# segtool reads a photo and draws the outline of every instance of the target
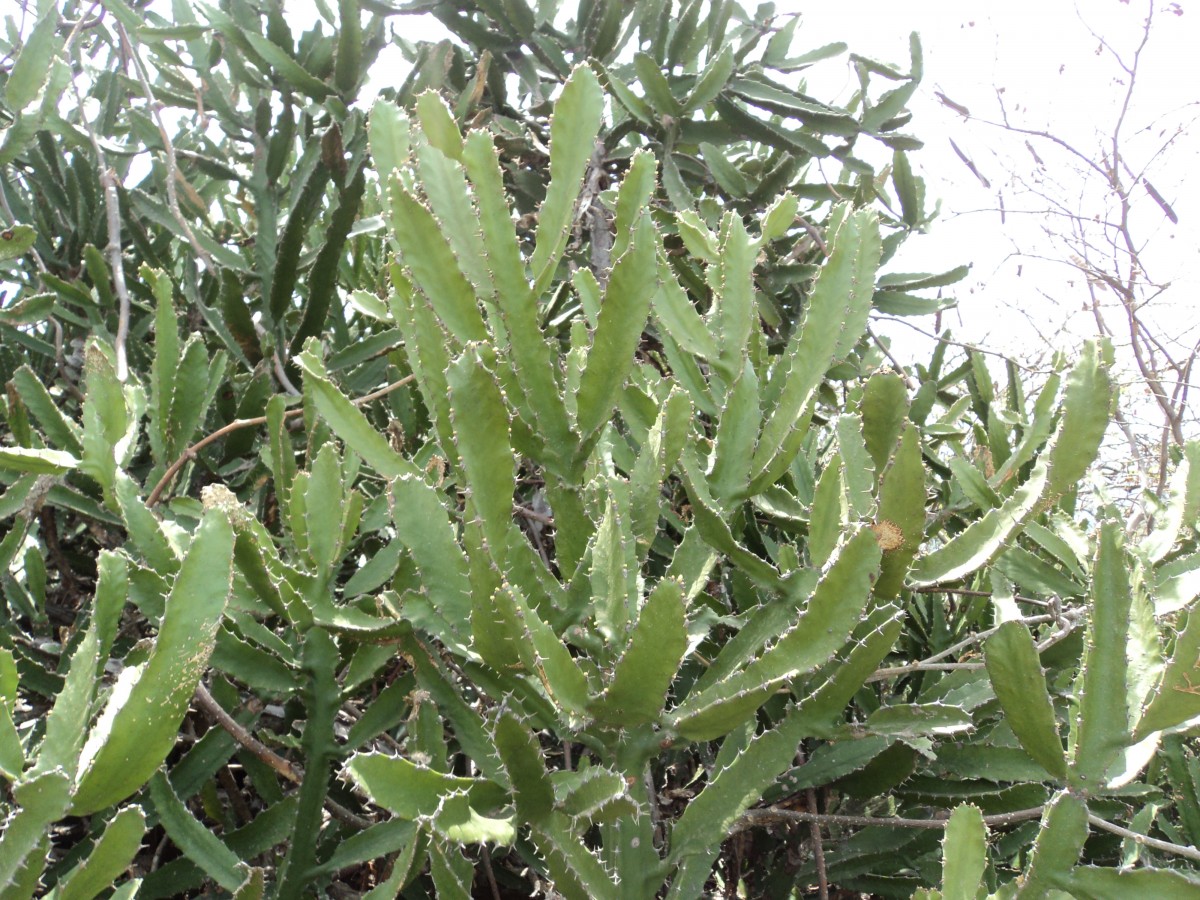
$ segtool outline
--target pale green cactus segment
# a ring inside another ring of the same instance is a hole
[[[795,223],[799,207],[799,199],[795,194],[787,193],[778,197],[770,206],[763,215],[761,222],[761,231],[758,243],[760,247],[784,236]]]
[[[1059,791],[1046,807],[1027,871],[1021,880],[1015,897],[1021,900],[1039,900],[1050,897],[1054,889],[1067,889],[1069,875],[1077,860],[1088,835],[1088,809],[1083,800],[1067,790]]]
[[[123,556],[104,550],[97,561],[98,579],[92,606],[92,617],[87,630],[72,655],[63,685],[45,719],[45,732],[37,751],[32,773],[61,770],[74,779],[98,685],[96,675],[107,659],[116,635],[119,621],[129,590],[127,561]]]
[[[815,567],[823,567],[834,550],[841,535],[845,533],[849,523],[849,509],[843,472],[843,463],[840,455],[835,455],[826,465],[817,482],[809,517],[809,532],[807,546],[810,563]]]
[[[28,365],[23,365],[13,373],[11,380],[23,404],[35,418],[51,444],[58,449],[78,458],[83,455],[82,431],[78,423],[62,413],[58,403]]]
[[[146,817],[141,807],[131,806],[121,809],[105,826],[103,832],[86,858],[64,875],[56,884],[54,891],[48,896],[56,900],[92,900],[119,879],[131,865],[140,847],[146,831]]]
[[[751,614],[748,621],[724,645],[719,653],[692,686],[692,692],[701,692],[739,672],[760,655],[764,647],[794,625],[818,580],[819,572],[814,569],[803,569],[787,584],[787,590],[780,598],[760,604]]]
[[[416,764],[408,759],[377,752],[353,754],[343,769],[343,774],[374,803],[407,820],[423,819],[435,815],[449,796],[464,795],[473,807],[481,811],[497,810],[507,802],[507,790],[490,779],[453,776]]]
[[[387,188],[393,172],[408,164],[410,153],[410,125],[407,117],[395,102],[378,98],[373,105],[369,116],[368,135],[371,157],[380,179],[384,202],[390,203]]]
[[[669,567],[664,577],[680,580],[684,587],[685,598],[689,603],[702,592],[709,577],[718,560],[718,554],[707,544],[697,528],[691,526],[685,531],[682,539],[676,548]]]
[[[611,251],[614,258],[619,258],[632,242],[642,211],[648,208],[656,186],[656,157],[647,150],[638,150],[634,154],[623,178],[617,196],[615,214],[613,223],[614,239]]]
[[[619,900],[624,896],[613,876],[587,847],[573,826],[573,820],[564,813],[556,812],[532,829],[530,839],[543,859],[556,891],[568,900]]]
[[[607,642],[615,649],[626,640],[626,632],[638,600],[638,570],[635,541],[630,529],[630,490],[628,484],[615,475],[606,479],[608,490],[603,500],[603,514],[593,540],[590,580],[596,626]]]
[[[305,351],[294,358],[306,375],[305,386],[311,393],[316,409],[347,447],[385,478],[392,478],[406,474],[417,474],[418,470],[412,463],[394,451],[386,439],[328,378],[324,364],[319,355],[316,340],[312,338],[306,346]]]
[[[289,502],[291,487],[297,473],[297,466],[286,424],[285,412],[286,408],[284,395],[276,394],[268,401],[266,409],[267,433],[265,460],[272,474],[274,490],[281,506],[286,507]]]
[[[983,472],[964,456],[953,456],[947,463],[959,488],[965,497],[979,509],[985,511],[1000,506],[1004,500],[994,489]]]
[[[32,897],[45,864],[50,847],[48,827],[65,814],[70,801],[71,782],[67,775],[57,769],[30,777],[13,786],[12,793],[17,809],[6,819],[4,832],[0,837],[0,894],[16,897]]]
[[[498,784],[504,784],[507,776],[497,755],[487,727],[479,713],[459,693],[457,679],[449,673],[437,650],[433,649],[410,629],[402,631],[397,640],[399,650],[411,658],[420,688],[427,692],[439,711],[451,725],[456,738],[464,753],[468,754],[483,775]]]
[[[511,585],[506,585],[495,595],[507,618],[514,618],[519,624],[521,635],[517,649],[522,664],[528,676],[540,684],[546,695],[570,725],[586,721],[591,689],[586,676],[562,641],[550,627],[526,601],[521,592]]]
[[[777,569],[769,562],[759,557],[737,542],[709,492],[693,447],[686,447],[681,457],[681,475],[691,503],[694,528],[713,549],[721,552],[740,569],[763,586],[775,589],[782,589],[785,581]]]
[[[728,384],[739,378],[751,332],[757,320],[754,296],[753,272],[757,250],[740,218],[728,212],[722,224],[721,241],[716,262],[709,265],[706,274],[714,299],[707,317],[710,331],[716,335],[719,346],[719,356],[713,363]]]
[[[448,900],[470,900],[473,877],[473,868],[461,849],[442,835],[435,833],[429,851],[429,869],[436,896]]]
[[[714,499],[722,508],[732,508],[748,497],[751,460],[762,416],[759,400],[759,385],[756,371],[750,359],[743,359],[741,370],[727,393],[726,404],[718,421],[710,468],[707,477]]]
[[[403,265],[412,273],[416,285],[428,300],[447,329],[459,342],[486,341],[488,334],[474,289],[461,270],[453,249],[433,213],[405,189],[394,175],[391,183],[392,215],[392,230],[401,248]]]
[[[1169,483],[1165,496],[1164,506],[1155,517],[1153,531],[1140,543],[1139,550],[1151,563],[1158,563],[1172,551],[1181,535],[1186,538],[1197,525],[1195,513],[1200,493],[1200,441],[1189,441],[1184,448],[1184,457],[1179,463]]]
[[[215,644],[216,634],[231,588],[234,535],[226,515],[217,509],[205,514],[172,587],[155,644],[145,664],[125,670],[82,749],[72,807],[73,814],[86,815],[124,799],[142,786],[174,746],[178,728]]]
[[[390,485],[392,518],[398,539],[408,551],[420,576],[421,590],[447,627],[447,632],[440,636],[461,647],[464,637],[457,631],[471,613],[467,560],[456,540],[454,526],[434,489],[428,486],[419,475],[407,475],[396,478]]]
[[[899,594],[910,566],[924,538],[926,515],[925,469],[923,464],[919,429],[910,422],[905,428],[898,446],[881,478],[877,518],[875,528],[884,552],[879,581],[875,585],[875,597],[881,600],[890,600]]]
[[[771,379],[773,383],[763,394],[779,397],[764,427],[754,458],[752,474],[756,476],[773,466],[797,420],[808,406],[829,367],[852,348],[864,331],[872,303],[875,275],[881,255],[881,241],[877,216],[866,209],[850,213],[842,206],[833,217],[835,228],[830,230],[830,254],[822,267],[809,299],[809,307],[803,324],[794,334]]]
[[[776,726],[756,736],[728,765],[711,775],[708,783],[687,807],[672,829],[669,862],[677,864],[690,855],[713,855],[736,819],[752,804],[759,800],[763,792],[791,763],[795,756],[797,747],[804,735],[801,719],[792,710]]]
[[[599,821],[610,821],[623,814],[631,816],[638,816],[638,808],[629,795],[629,786],[619,773],[594,765],[581,771],[560,770],[552,775],[557,805],[565,813],[578,825],[587,828]]]
[[[250,867],[245,863],[215,834],[194,817],[177,794],[164,774],[160,771],[155,773],[149,784],[149,793],[158,822],[177,847],[184,849],[200,869],[218,885],[228,891],[235,891],[245,882]]]
[[[656,419],[640,449],[630,475],[630,499],[631,529],[638,546],[639,559],[644,562],[655,534],[662,506],[662,485],[676,465],[682,452],[692,419],[692,407],[686,395],[676,387],[672,387],[658,411]]]
[[[849,651],[837,657],[807,680],[808,685],[819,685],[813,693],[798,701],[798,713],[806,724],[806,731],[813,736],[829,736],[843,717],[846,706],[890,653],[901,633],[903,612],[898,606],[888,604],[875,609],[852,637]]]
[[[689,256],[707,263],[714,263],[719,259],[718,238],[693,209],[684,209],[676,212],[676,223],[679,235]]]
[[[428,143],[452,160],[461,161],[463,154],[463,139],[453,115],[443,99],[437,92],[430,90],[422,93],[416,100],[416,110],[421,129]]]
[[[912,584],[920,587],[956,581],[974,572],[986,564],[1006,547],[1013,536],[1019,532],[1026,518],[1035,511],[1043,496],[1048,480],[1046,460],[1043,456],[1036,465],[1028,480],[1000,507],[990,510],[960,533],[935,550],[918,560],[910,572]]]
[[[1112,364],[1113,352],[1110,342],[1088,341],[1079,360],[1068,376],[1063,395],[1062,416],[1049,456],[1048,496],[1052,503],[1075,489],[1095,460],[1108,423],[1116,392],[1109,370]]]
[[[484,243],[496,290],[496,302],[507,333],[507,340],[517,381],[523,395],[517,412],[545,442],[547,465],[562,475],[566,475],[566,464],[561,457],[568,457],[575,440],[571,431],[551,349],[542,331],[536,299],[529,285],[506,198],[496,150],[488,133],[476,131],[467,137],[464,150],[464,162],[475,188]]]
[[[158,574],[166,577],[173,576],[178,570],[181,556],[166,535],[159,520],[140,497],[137,486],[123,470],[118,469],[115,474],[114,496],[124,521],[129,538],[143,558]]]
[[[111,348],[98,338],[92,337],[86,345],[84,367],[85,397],[82,414],[83,422],[83,453],[79,469],[100,484],[109,499],[114,486],[116,469],[135,441],[138,417],[132,414],[137,404],[131,394],[122,388],[117,376]]]
[[[497,752],[509,777],[518,822],[531,823],[544,820],[554,808],[555,800],[554,789],[542,758],[541,748],[534,733],[511,712],[503,710],[497,717],[493,732]]]
[[[149,419],[148,435],[152,453],[159,465],[166,467],[177,455],[172,413],[181,361],[181,344],[178,331],[178,323],[173,304],[171,280],[162,272],[143,267],[140,276],[150,287],[156,304],[154,346],[154,355],[151,365],[150,401],[148,405]]]
[[[1200,716],[1200,685],[1196,676],[1200,668],[1200,615],[1193,610],[1188,616],[1183,630],[1175,636],[1173,652],[1143,708],[1132,736],[1134,742],[1140,741],[1157,731],[1173,727]]]
[[[531,261],[535,297],[540,297],[554,278],[558,264],[566,248],[572,226],[576,204],[589,162],[595,151],[595,141],[601,126],[605,98],[595,74],[584,64],[573,69],[556,103],[551,123],[550,166],[551,179],[545,200],[540,209],[535,249]]]
[[[860,728],[871,734],[901,738],[944,736],[961,733],[973,729],[973,720],[970,712],[961,706],[947,703],[932,702],[928,703],[900,704],[882,707],[869,715],[863,726],[849,726],[847,730]]]
[[[863,419],[856,412],[840,415],[836,424],[838,440],[838,452],[843,461],[843,473],[846,485],[848,502],[852,518],[863,519],[871,518],[874,512],[877,471],[868,451],[863,432]]]
[[[601,428],[610,418],[618,400],[620,390],[633,365],[636,347],[648,317],[651,299],[657,287],[657,269],[655,261],[655,234],[648,215],[643,213],[630,247],[615,263],[606,290],[580,381],[576,420],[579,443],[576,455],[577,462],[590,451]]]
[[[695,740],[712,739],[728,732],[734,723],[747,713],[747,704],[756,709],[775,687],[828,661],[844,643],[865,609],[878,571],[880,549],[870,529],[859,528],[841,547],[823,574],[797,621],[776,642],[742,670],[699,691],[694,690],[670,715],[671,726],[682,735]]]
[[[987,864],[987,830],[982,813],[975,805],[963,804],[955,808],[946,826],[942,846],[942,897],[946,900],[975,900],[981,888]]]
[[[864,386],[860,409],[863,437],[875,472],[882,473],[885,469],[906,421],[909,402],[904,378],[894,372],[882,371],[872,375]]]
[[[716,340],[690,299],[679,283],[664,254],[660,249],[658,262],[659,286],[653,299],[654,314],[660,324],[682,351],[710,361],[717,359],[719,352]]]
[[[993,487],[999,488],[1012,478],[1014,474],[1034,458],[1051,435],[1058,410],[1057,404],[1061,382],[1061,375],[1057,371],[1050,374],[1038,395],[1029,421],[1024,429],[1022,437],[1009,456],[996,470],[989,480]]]
[[[987,670],[994,690],[1004,712],[1006,721],[1029,756],[1040,764],[1053,778],[1061,780],[1067,777],[1067,765],[1053,707],[1034,641],[1026,625],[1017,621],[1008,621],[987,640],[984,648]]]
[[[395,289],[388,300],[398,327],[404,337],[404,349],[423,402],[431,417],[441,450],[449,457],[447,461],[457,467],[458,463],[450,414],[446,373],[453,353],[462,348],[444,328],[431,307],[414,288],[397,263],[391,267],[391,276]]]
[[[500,588],[490,593],[477,589],[472,592],[470,618],[473,648],[487,665],[499,672],[518,671],[524,669],[519,644],[525,637],[523,628],[516,614],[515,606]]]
[[[682,585],[678,581],[666,580],[658,583],[642,607],[623,654],[616,664],[612,678],[604,692],[589,708],[598,721],[622,727],[633,726],[657,720],[662,714],[668,690],[677,672],[688,643]]]
[[[473,346],[467,348],[451,365],[447,373],[451,412],[458,452],[461,458],[474,507],[481,520],[489,551],[498,565],[503,566],[508,533],[512,526],[512,500],[515,487],[514,456],[509,435],[509,419],[504,397],[489,369],[494,362],[480,351],[484,348]]]
[[[1132,594],[1119,523],[1107,521],[1102,524],[1096,558],[1092,567],[1093,578],[1084,662],[1080,677],[1080,691],[1069,783],[1073,789],[1083,791],[1103,790],[1106,772],[1128,742],[1130,723],[1127,688],[1129,628]]]
[[[344,546],[355,530],[362,506],[362,496],[343,482],[341,461],[332,443],[325,443],[313,461],[305,495],[303,522],[303,529],[308,537],[307,554],[315,572],[320,573],[334,571],[341,559]]]
[[[475,207],[462,165],[432,145],[423,142],[418,144],[416,153],[421,184],[433,215],[454,256],[459,268],[474,288],[478,297],[488,303],[492,301],[495,289],[482,237],[480,217]],[[499,346],[503,346],[502,335],[496,335]]]

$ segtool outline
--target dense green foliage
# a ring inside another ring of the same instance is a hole
[[[1199,712],[1200,446],[1188,446],[1150,533],[1128,534],[1103,493],[1083,492],[1113,405],[1109,347],[1091,343],[1029,396],[1017,365],[998,385],[981,354],[942,340],[930,362],[897,372],[872,317],[930,315],[953,301],[929,295],[962,275],[894,272],[896,249],[932,219],[910,164],[906,105],[923,74],[917,38],[906,69],[851,56],[862,89],[845,109],[807,95],[802,72],[847,48],[804,49],[800,20],[719,0],[586,0],[560,16],[555,3],[343,1],[296,35],[276,2],[174,3],[171,15],[105,0],[95,6],[40,2],[23,32],[12,20],[0,108],[5,282],[2,341],[0,752],[6,826],[0,841],[0,897],[336,896],[797,897],[837,888],[887,897],[1195,896],[1200,837],[1200,762],[1188,740]],[[403,82],[358,102],[374,59],[397,45],[416,63]],[[456,39],[412,45],[392,33],[419,11],[437,17]]]

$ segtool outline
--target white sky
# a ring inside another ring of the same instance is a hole
[[[1112,130],[1124,92],[1123,72],[1088,30],[1088,26],[1129,59],[1141,35],[1147,0],[1096,0],[1080,5],[1055,0],[879,2],[875,0],[842,0],[834,4],[797,3],[805,16],[800,30],[806,45],[844,39],[853,51],[903,64],[909,30],[920,32],[925,50],[925,84],[913,103],[913,131],[927,146],[910,157],[926,179],[929,196],[943,198],[943,216],[928,236],[907,242],[903,269],[935,271],[960,260],[975,264],[968,282],[956,289],[961,308],[947,319],[961,338],[1020,353],[1038,341],[1035,329],[1052,330],[1073,311],[1072,332],[1077,339],[1095,332],[1093,319],[1078,313],[1088,294],[1079,273],[1060,263],[1013,256],[1015,248],[1062,258],[1041,232],[1047,217],[1020,213],[1045,207],[1008,189],[1012,170],[1031,176],[1037,169],[1023,139],[966,120],[936,100],[937,89],[981,118],[1000,119],[996,89],[1000,87],[1012,122],[1058,134],[1088,153]],[[1148,244],[1144,258],[1152,278],[1173,284],[1156,302],[1173,337],[1200,318],[1192,313],[1200,294],[1200,190],[1184,183],[1200,159],[1200,127],[1196,127],[1200,86],[1194,57],[1200,44],[1200,6],[1187,0],[1177,4],[1157,2],[1153,30],[1140,66],[1132,106],[1125,125],[1127,161],[1137,171],[1163,143],[1160,128],[1192,123],[1192,133],[1152,163],[1146,175],[1177,213],[1180,223],[1173,226],[1140,187],[1134,191],[1133,228]],[[1080,196],[1080,183],[1066,167],[1071,157],[1047,144],[1031,138],[1038,155],[1061,176],[1067,196]],[[846,67],[831,63],[821,72],[822,85],[848,98],[856,85]],[[991,183],[987,190],[952,151],[951,137]],[[1078,207],[1089,213],[1102,212],[1094,197],[1082,196]],[[1003,224],[997,209],[997,193],[1003,188],[1008,214]],[[1077,343],[1063,335],[1063,345]]]

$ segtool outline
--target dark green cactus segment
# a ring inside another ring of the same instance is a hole
[[[514,484],[514,463],[509,436],[509,421],[503,394],[489,371],[489,362],[478,348],[468,348],[451,366],[447,373],[452,419],[456,432],[457,446],[471,491],[471,499],[482,524],[490,554],[499,565],[503,565],[508,532],[511,527]]]
[[[610,682],[603,693],[589,708],[598,721],[623,727],[629,727],[653,721],[662,714],[667,692],[675,676],[687,644],[687,637],[682,586],[678,581],[661,581],[651,593],[640,610],[624,653],[617,662]]]
[[[964,804],[955,809],[946,826],[943,844],[942,897],[946,900],[974,900],[983,884],[984,873],[987,866],[987,831],[982,812],[975,806]]]
[[[400,181],[393,176],[391,187],[392,220],[397,239],[403,251],[403,264],[412,272],[414,283],[436,312],[439,318],[456,340],[462,343],[486,340],[487,333],[474,288],[460,269],[454,252],[433,213],[406,190]]]
[[[865,211],[850,212],[843,207],[830,228],[830,252],[813,289],[803,326],[796,331],[765,395],[777,399],[762,430],[752,469],[755,484],[771,483],[791,462],[781,451],[789,433],[816,391],[828,368],[855,344],[864,331],[881,251],[878,223],[873,215]]]
[[[1057,794],[1046,808],[1030,862],[1016,896],[1023,898],[1040,898],[1050,896],[1050,891],[1068,889],[1069,874],[1078,859],[1088,834],[1088,808],[1082,799],[1064,789]]]
[[[881,372],[873,375],[866,383],[860,405],[860,414],[863,420],[863,435],[876,472],[883,473],[904,425],[908,409],[908,396],[903,377],[893,372]]]
[[[1073,741],[1073,757],[1069,777],[1071,788],[1081,792],[1100,792],[1106,784],[1106,774],[1128,741],[1131,717],[1126,680],[1129,665],[1127,648],[1132,600],[1129,574],[1122,548],[1122,539],[1117,522],[1102,523],[1098,550],[1093,566],[1093,585],[1082,676],[1086,681],[1078,702],[1078,718]]]
[[[773,728],[759,735],[723,769],[714,773],[709,783],[688,807],[673,827],[670,860],[677,863],[691,855],[708,855],[733,823],[787,767],[795,756],[796,748],[803,735],[801,720],[792,712]]]
[[[821,579],[799,618],[792,627],[783,632],[775,643],[742,670],[687,696],[670,715],[671,726],[683,736],[696,740],[710,739],[728,732],[731,727],[764,702],[777,686],[824,663],[837,651],[859,619],[870,595],[870,587],[876,576],[880,551],[872,533],[865,528],[857,531],[841,548]]]
[[[550,135],[550,184],[540,210],[535,249],[531,261],[534,295],[540,297],[552,281],[568,240],[576,203],[589,161],[595,152],[595,140],[601,125],[603,94],[595,75],[587,66],[577,66],[571,74],[556,105]]]
[[[611,417],[621,387],[632,366],[635,349],[649,313],[650,303],[655,292],[657,274],[654,233],[648,217],[643,215],[629,249],[616,261],[604,295],[600,313],[581,377],[577,402],[576,424],[580,442],[575,458],[577,466],[594,445],[600,429]]]
[[[881,477],[877,517],[873,527],[883,553],[880,576],[875,586],[875,596],[880,600],[890,600],[899,594],[910,566],[924,540],[926,523],[926,485],[919,430],[910,423],[904,429],[898,445]]]
[[[509,777],[513,792],[517,818],[520,822],[533,823],[543,821],[551,812],[555,804],[554,790],[542,759],[540,746],[530,729],[511,712],[503,711],[497,717],[494,728],[494,736],[497,752]]]
[[[714,499],[723,506],[730,507],[747,497],[750,479],[750,465],[762,415],[759,404],[759,386],[757,374],[751,361],[747,359],[729,389],[727,403],[720,416],[708,479]]]
[[[1033,639],[1024,623],[1012,621],[1003,624],[985,645],[985,658],[990,679],[1008,723],[1026,751],[1055,779],[1066,779],[1067,766],[1053,708]]]
[[[543,824],[532,830],[530,837],[555,884],[556,889],[570,900],[617,900],[622,896],[613,876],[583,842],[576,840],[572,820],[565,813],[555,813]]]
[[[1083,354],[1069,375],[1064,389],[1062,417],[1050,455],[1048,494],[1054,502],[1075,488],[1097,456],[1110,416],[1110,408],[1115,398],[1115,389],[1109,372],[1113,352],[1111,346],[1106,342],[1086,344]]]

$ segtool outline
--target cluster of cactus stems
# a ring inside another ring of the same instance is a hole
[[[49,502],[125,533],[125,545],[100,552],[90,609],[49,677],[8,641],[0,649],[0,772],[7,786],[0,850],[0,897],[34,897],[52,869],[53,898],[151,898],[210,882],[234,898],[303,897],[351,865],[388,860],[370,898],[394,897],[423,878],[441,898],[471,897],[479,847],[516,854],[556,894],[570,898],[702,897],[730,873],[714,868],[731,834],[788,822],[789,800],[820,787],[826,805],[810,820],[837,831],[788,877],[927,898],[1195,896],[1200,773],[1184,738],[1200,715],[1200,553],[1193,550],[1200,503],[1200,444],[1188,445],[1149,535],[1128,537],[1105,497],[1084,510],[1077,497],[1100,450],[1115,395],[1107,343],[1088,343],[1070,370],[1061,359],[1030,405],[1015,382],[1001,401],[979,353],[945,374],[946,341],[917,380],[882,366],[867,333],[871,313],[924,310],[914,291],[944,281],[879,274],[893,250],[872,207],[849,200],[833,206],[795,327],[774,327],[756,270],[777,241],[795,239],[805,197],[785,190],[748,216],[732,202],[753,195],[747,176],[707,141],[699,144],[730,205],[695,205],[673,156],[644,148],[630,155],[591,235],[592,266],[577,253],[607,103],[647,126],[713,102],[765,141],[783,140],[773,119],[751,117],[734,99],[814,117],[835,134],[844,123],[831,111],[739,74],[725,46],[680,96],[645,52],[634,60],[644,97],[613,76],[611,54],[568,70],[549,123],[549,182],[529,233],[492,131],[468,128],[438,92],[376,102],[346,158],[320,147],[301,181],[314,180],[261,252],[281,251],[261,283],[263,334],[229,296],[226,350],[181,334],[176,274],[146,265],[136,274],[153,319],[153,359],[142,377],[122,372],[120,347],[98,330],[84,346],[79,420],[29,365],[13,369],[7,402],[0,560],[9,608],[37,619],[36,509]],[[354,402],[320,338],[336,297],[337,264],[363,198],[376,200],[387,238],[386,285],[347,301],[386,334],[402,379],[392,399],[426,416],[426,435],[415,443],[386,432],[379,410]],[[260,356],[291,361],[302,395],[265,399],[260,484],[270,483],[271,511],[211,478],[195,500],[186,495],[211,409],[243,347],[261,339]],[[257,33],[244,46],[319,100],[358,83],[357,32],[344,29],[330,80],[315,78]],[[213,776],[236,752],[264,807],[251,824],[218,836],[195,813],[219,807]],[[287,322],[308,219],[331,179],[340,189],[298,324]],[[302,727],[270,742],[238,688],[269,702],[300,704]],[[125,877],[148,832],[161,827],[181,856],[144,877]],[[917,44],[911,79],[855,126],[882,135],[920,76]],[[920,192],[899,152],[893,174],[907,224],[922,220]],[[194,702],[222,722],[183,751],[179,732]],[[89,836],[66,862],[53,851],[56,826],[86,819]],[[112,666],[127,604],[153,627]],[[1122,867],[1086,864],[1086,844],[1121,839]],[[51,700],[35,725],[17,707],[30,680]],[[0,254],[15,259],[34,245],[34,229],[18,225]],[[1154,779],[1164,770],[1180,788],[1171,819]],[[956,620],[946,596],[988,596]],[[604,17],[588,40],[616,45],[615,26]],[[347,728],[342,715],[368,684],[373,692]],[[88,248],[91,271],[105,273],[105,257]],[[938,653],[914,659],[917,634]],[[253,864],[281,846],[274,867]]]

